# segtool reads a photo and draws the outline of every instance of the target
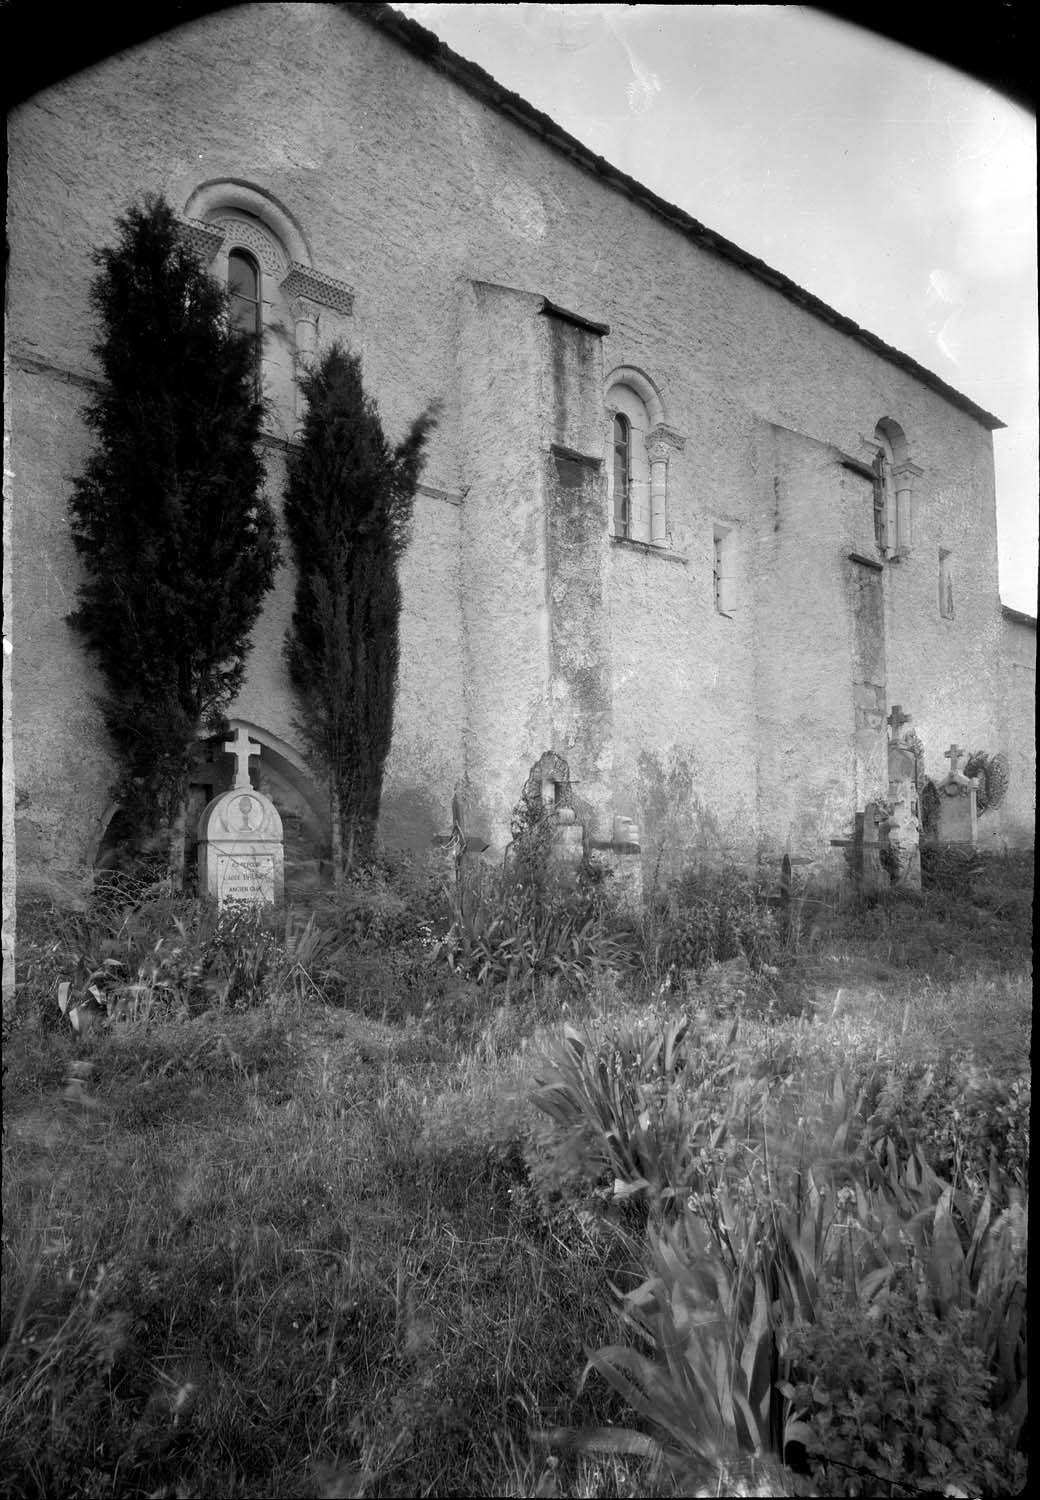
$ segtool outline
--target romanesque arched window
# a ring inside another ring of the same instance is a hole
[[[665,425],[663,403],[655,385],[640,371],[632,367],[618,367],[607,380],[606,404],[610,422],[610,443],[612,460],[607,469],[613,535],[617,538],[662,547],[669,545],[668,495],[668,463],[673,452],[682,449],[683,439]]]
[[[231,319],[234,326],[255,340],[255,363],[258,377],[261,373],[263,327],[263,316],[260,267],[254,256],[245,250],[237,248],[228,253],[228,289]]]
[[[228,288],[231,305],[232,320],[239,329],[259,338],[262,328],[261,311],[260,272],[258,264],[252,254],[236,248],[228,255]]]
[[[632,430],[629,418],[620,412],[615,415],[613,425],[613,510],[615,536],[628,537],[630,521],[630,496],[632,469]]]
[[[258,334],[258,374],[267,405],[267,423],[272,435],[289,439],[298,429],[303,414],[296,380],[302,362],[318,350],[319,323],[327,322],[325,333],[329,341],[346,333],[341,320],[352,312],[353,293],[347,284],[313,267],[310,248],[299,226],[286,209],[262,189],[235,180],[206,183],[189,197],[181,223],[186,239],[229,291],[231,315],[237,325]]]
[[[877,548],[894,562],[909,556],[913,542],[913,498],[914,484],[923,471],[910,461],[908,443],[902,427],[893,419],[886,417],[878,421],[874,434],[876,452],[873,466],[875,474],[873,505],[874,536]]]

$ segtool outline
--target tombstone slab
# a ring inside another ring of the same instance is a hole
[[[908,889],[921,890],[920,825],[916,810],[916,788],[909,780],[898,783],[890,783],[889,815],[883,825],[883,831],[890,858],[893,884]]]
[[[861,893],[869,895],[883,890],[889,882],[880,857],[880,833],[885,814],[877,802],[866,803],[863,817],[860,867],[858,873],[858,887]]]
[[[939,843],[967,844],[974,847],[977,843],[977,787],[973,784],[966,787],[948,779],[939,788],[937,835]]]
[[[893,707],[888,719],[891,735],[888,747],[888,799],[890,811],[882,829],[888,853],[893,884],[916,890],[921,889],[920,840],[920,812],[917,788],[919,766],[916,750],[910,742],[912,719],[898,704]]]
[[[278,811],[268,798],[251,788],[236,787],[212,800],[202,813],[199,823],[199,890],[215,900],[221,909],[233,902],[257,907],[282,904],[284,899],[284,855],[282,823]]]
[[[966,777],[960,769],[960,761],[966,758],[966,752],[954,743],[944,755],[951,761],[950,770],[938,787],[938,803],[937,836],[940,843],[966,844],[973,847],[977,845],[977,803],[978,779]]]

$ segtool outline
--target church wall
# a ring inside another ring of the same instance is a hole
[[[16,809],[16,850],[20,898],[37,891],[46,896],[76,885],[79,862],[107,806],[113,769],[93,697],[103,692],[104,682],[82,652],[65,618],[74,607],[79,572],[62,503],[70,475],[87,454],[86,435],[77,418],[88,392],[50,371],[10,368],[6,396],[9,423],[17,437],[10,452],[11,546],[14,561],[11,579],[11,620],[4,625],[11,638],[12,750],[17,770]]]
[[[876,733],[862,686],[865,675],[862,647],[857,651],[858,580],[842,554],[843,519],[840,486],[830,448],[776,423],[762,423],[755,432],[758,503],[753,536],[755,677],[753,695],[757,715],[758,825],[763,847],[776,859],[786,852],[794,858],[807,858],[840,833],[855,795],[857,776]]]
[[[539,317],[547,406],[542,419],[550,446],[544,462],[551,747],[568,762],[574,808],[589,840],[610,841],[618,780],[614,757],[613,668],[607,604],[609,585],[607,543],[603,521],[607,502],[604,468],[601,458],[603,415],[602,333],[555,315]]]
[[[461,775],[465,719],[464,670],[461,611],[460,527],[461,499],[446,492],[430,493],[428,488],[417,495],[413,514],[412,541],[401,568],[402,595],[406,603],[401,622],[400,661],[393,747],[386,768],[382,809],[382,836],[389,847],[425,848],[434,836],[451,831],[451,798]]]
[[[434,396],[444,405],[423,478],[434,495],[421,496],[404,577],[406,618],[397,729],[388,775],[388,824],[398,831],[446,825],[453,787],[465,790],[468,825],[499,844],[530,763],[569,728],[551,709],[552,618],[546,575],[553,441],[603,460],[609,429],[590,414],[601,395],[587,377],[570,384],[562,417],[553,400],[553,357],[541,297],[609,327],[595,360],[602,377],[623,364],[643,371],[660,392],[667,422],[686,442],[669,457],[668,557],[608,539],[606,494],[596,568],[607,628],[585,624],[597,682],[610,655],[610,743],[600,731],[592,780],[612,779],[612,810],[639,820],[647,843],[751,857],[758,842],[816,850],[843,829],[872,778],[856,738],[854,687],[875,627],[884,635],[884,694],[915,716],[932,772],[952,738],[987,742],[1003,689],[990,434],[976,421],[896,367],[609,188],[391,40],[337,6],[236,7],[171,33],[52,88],[16,111],[11,124],[11,347],[71,370],[90,371],[89,248],[112,240],[112,221],[136,192],[162,189],[180,211],[200,183],[229,178],[256,184],[286,208],[304,235],[315,267],[355,288],[352,316],[320,315],[319,343],[341,333],[363,356],[366,379],[393,440]],[[869,543],[869,487],[839,465],[840,452],[862,460],[881,417],[899,422],[918,467],[914,550],[906,562],[885,564],[877,607],[853,608],[846,553]],[[48,455],[29,453],[37,527],[59,534],[69,475],[87,450],[63,391],[51,405]],[[264,614],[244,696],[286,730],[292,714],[279,656],[288,598],[284,588]],[[60,687],[82,745],[94,739],[82,655],[56,645],[53,622],[31,628],[64,658]],[[727,618],[714,607],[714,528],[728,531],[740,603]],[[951,621],[938,615],[938,548],[955,558],[957,611]],[[784,511],[781,532],[773,531],[778,486]],[[88,786],[105,782],[100,758]]]
[[[1003,711],[999,721],[973,749],[1002,752],[1008,756],[1010,780],[1006,799],[1000,807],[985,813],[979,820],[980,842],[990,842],[993,846],[1028,847],[1033,843],[1036,803],[1036,623],[1013,612],[1002,611],[1003,650],[1000,657],[1003,677],[1002,705]]]
[[[510,841],[510,814],[534,761],[552,745],[549,697],[549,615],[547,595],[544,463],[541,442],[546,398],[540,298],[483,283],[465,283],[458,288],[459,308],[458,380],[461,397],[460,433],[467,487],[461,513],[461,594],[465,717],[464,782],[468,827],[500,850]]]

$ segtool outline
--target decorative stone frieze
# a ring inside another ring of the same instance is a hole
[[[253,254],[264,272],[277,278],[283,274],[286,264],[284,255],[276,241],[259,226],[237,217],[231,216],[213,221],[222,231],[229,249],[233,247],[245,249]]]
[[[194,252],[203,265],[207,265],[213,260],[224,241],[225,234],[223,229],[211,223],[187,218],[180,218],[177,226],[180,239],[186,246]]]
[[[319,305],[347,315],[352,313],[354,296],[353,289],[340,280],[294,261],[280,282],[281,289],[287,299],[304,298]]]

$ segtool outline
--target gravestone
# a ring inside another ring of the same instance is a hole
[[[938,804],[937,837],[939,842],[977,846],[977,779],[965,776],[960,769],[960,762],[966,757],[966,753],[954,742],[944,756],[951,761],[950,770],[937,789],[939,797]]]
[[[920,813],[917,788],[918,774],[917,754],[909,741],[912,730],[911,717],[903,713],[900,705],[895,705],[887,721],[892,733],[888,748],[888,799],[891,810],[882,828],[888,853],[888,864],[893,884],[916,890],[921,889],[920,840]]]
[[[888,887],[889,878],[882,864],[880,856],[880,829],[885,816],[880,804],[871,801],[866,805],[863,817],[861,855],[858,876],[858,887],[861,893],[869,895]]]
[[[284,898],[284,859],[282,822],[277,809],[271,801],[252,787],[248,771],[249,755],[259,755],[261,747],[239,727],[234,740],[222,747],[236,758],[233,788],[210,801],[199,819],[199,891],[216,900],[221,909],[231,903],[243,903],[252,906],[281,905]]]

